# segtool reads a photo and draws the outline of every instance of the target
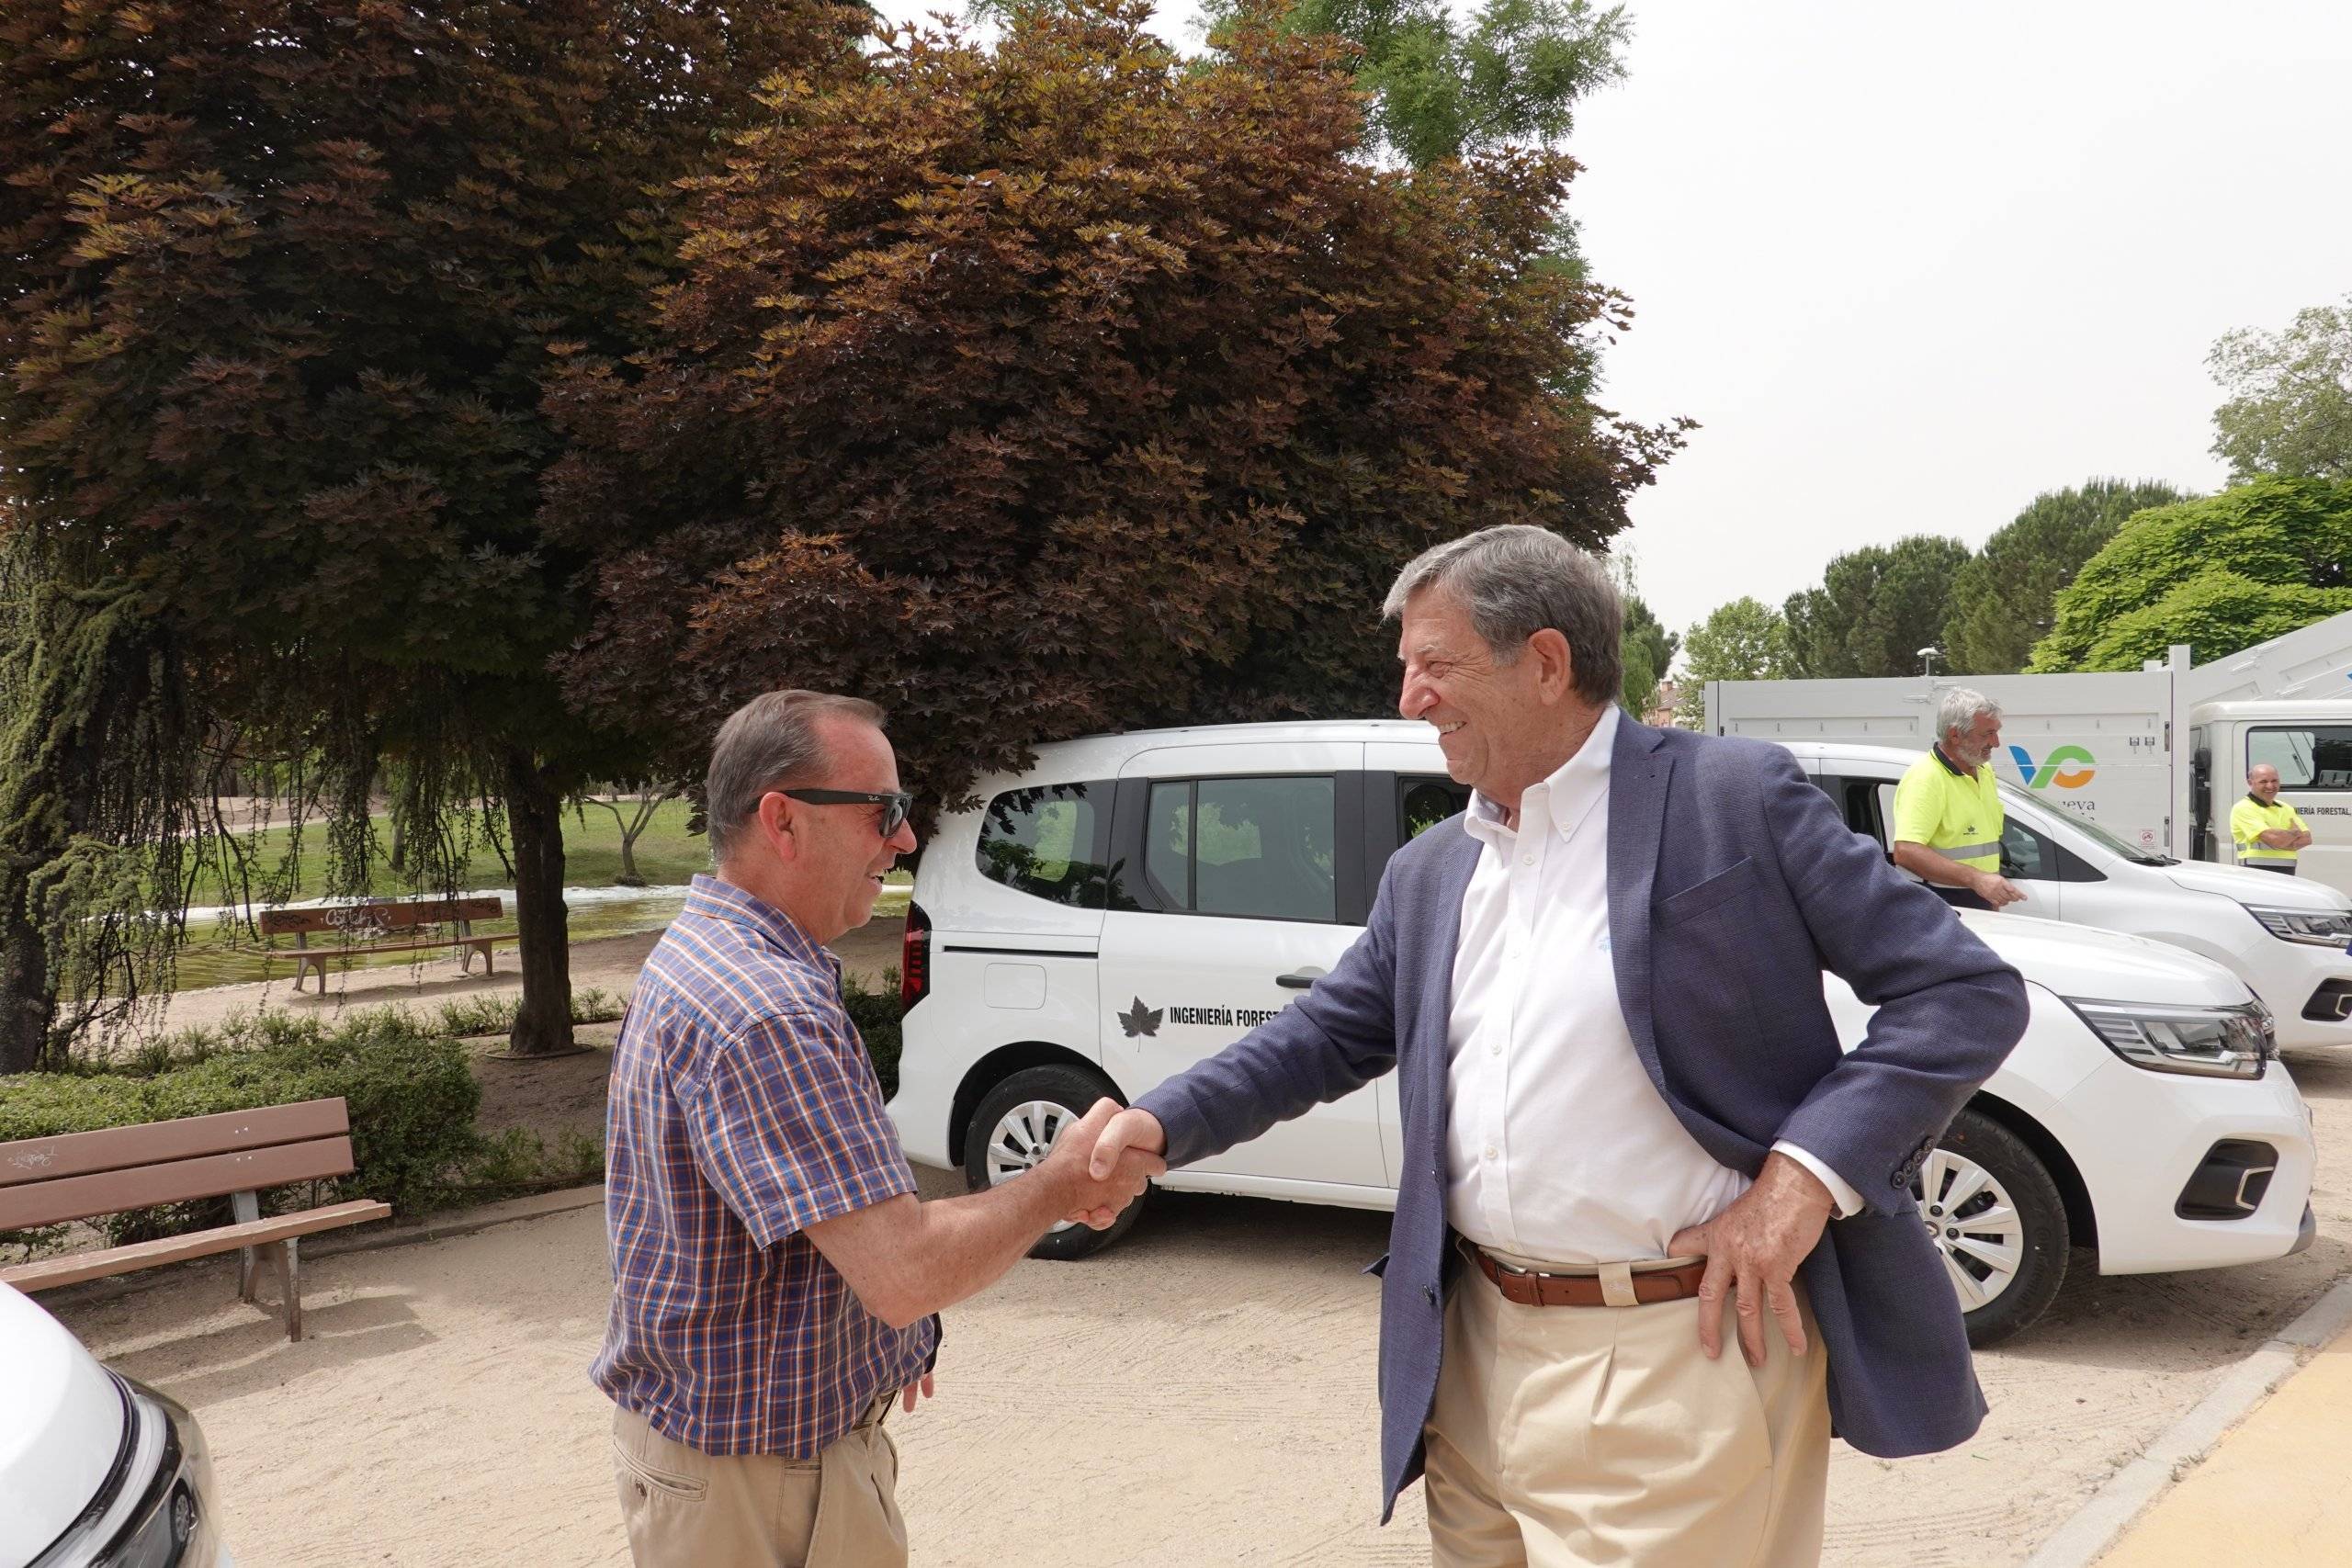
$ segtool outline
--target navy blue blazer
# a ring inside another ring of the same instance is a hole
[[[1776,1139],[1788,1139],[1826,1163],[1864,1196],[1864,1211],[1831,1223],[1800,1269],[1828,1358],[1828,1403],[1838,1435],[1864,1452],[1890,1457],[1945,1450],[1973,1436],[1984,1412],[1957,1302],[1907,1190],[1917,1169],[1956,1112],[2022,1035],[2029,1010],[2023,981],[1933,895],[1897,874],[1777,744],[1649,728],[1621,716],[1612,755],[1607,859],[1611,948],[1621,1007],[1644,1066],[1679,1122],[1717,1162],[1754,1177]],[[1384,1523],[1399,1491],[1422,1472],[1422,1433],[1438,1385],[1449,1229],[1445,1218],[1448,1030],[1460,907],[1482,846],[1456,824],[1427,831],[1391,858],[1364,934],[1313,988],[1264,1026],[1136,1100],[1164,1125],[1171,1166],[1211,1156],[1398,1066],[1404,1159],[1383,1280],[1379,1369]],[[1841,1053],[1821,987],[1826,968],[1878,1009],[1860,1046]]]

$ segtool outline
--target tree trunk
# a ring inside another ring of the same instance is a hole
[[[0,929],[0,1074],[28,1072],[41,1066],[55,1013],[56,997],[50,984],[45,944],[40,931],[20,910],[11,910]]]
[[[620,871],[616,879],[616,885],[631,887],[642,887],[646,886],[634,863],[633,854],[634,839],[641,829],[641,824],[636,829],[624,828],[620,837]]]
[[[516,880],[515,909],[520,941],[517,961],[523,976],[522,998],[510,1036],[510,1049],[517,1055],[553,1054],[575,1049],[571,1017],[567,911],[562,897],[564,861],[561,830],[561,795],[528,752],[509,751],[506,767],[506,805]]]

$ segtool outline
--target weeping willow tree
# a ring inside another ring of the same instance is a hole
[[[566,715],[547,664],[583,629],[585,547],[555,545],[537,527],[539,476],[562,448],[538,405],[553,342],[625,356],[644,334],[680,231],[678,179],[705,167],[759,109],[756,84],[800,60],[854,52],[865,13],[816,1],[725,8],[686,0],[17,0],[0,20],[0,484],[9,491],[6,746],[0,746],[0,1066],[21,1066],[165,986],[195,867],[213,863],[266,882],[286,869],[247,866],[214,804],[227,769],[262,765],[280,778],[295,821],[317,809],[331,892],[362,892],[387,848],[368,813],[371,787],[391,776],[406,873],[415,885],[455,884],[469,833],[495,832],[514,870],[525,990],[514,1045],[526,1053],[570,1044],[560,807],[584,782],[639,764],[627,721],[585,726]]]
[[[0,1072],[28,1069],[62,1041],[100,1022],[119,1019],[135,1004],[141,980],[167,967],[177,942],[198,789],[190,704],[180,663],[133,592],[118,580],[73,587],[39,535],[9,519],[9,536],[0,546],[0,899],[10,915],[0,932]],[[61,976],[69,1007],[59,1014]]]

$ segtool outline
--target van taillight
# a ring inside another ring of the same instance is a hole
[[[902,1013],[910,1010],[928,994],[931,925],[927,916],[919,905],[910,903],[903,933],[900,970],[900,998]]]

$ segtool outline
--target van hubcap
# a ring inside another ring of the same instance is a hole
[[[1912,1189],[1927,1230],[1941,1257],[1948,1275],[1965,1312],[1987,1306],[2013,1283],[2023,1260],[2023,1224],[2009,1195],[1984,1167],[1962,1156],[1939,1147],[1927,1158]]]
[[[1050,1102],[1034,1100],[1011,1107],[991,1130],[987,1155],[987,1176],[991,1187],[1019,1176],[1041,1164],[1067,1128],[1080,1118],[1075,1111]],[[1070,1228],[1071,1222],[1058,1222],[1051,1228],[1055,1234]]]

